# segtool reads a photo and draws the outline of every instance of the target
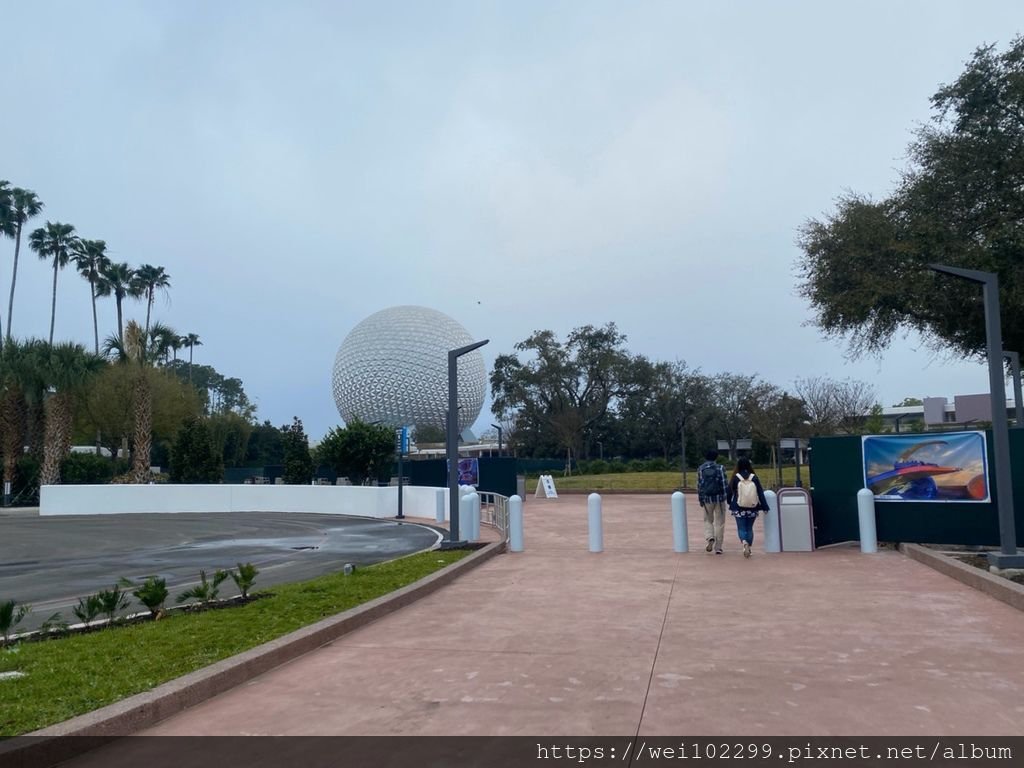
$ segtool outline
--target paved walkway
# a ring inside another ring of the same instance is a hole
[[[725,556],[705,555],[698,506],[689,498],[690,554],[673,554],[668,496],[606,496],[604,554],[587,552],[586,498],[574,497],[526,502],[524,553],[501,555],[435,594],[297,660],[160,724],[149,734],[540,735],[813,735],[1016,734],[1024,718],[1024,614],[892,551],[867,556],[850,547],[764,556],[757,541],[752,559],[742,559],[731,526]]]

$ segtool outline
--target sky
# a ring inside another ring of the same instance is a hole
[[[874,383],[880,402],[988,391],[986,367],[931,353],[915,336],[897,338],[882,357],[849,361],[844,344],[822,338],[797,290],[797,230],[808,218],[825,216],[846,190],[882,198],[893,190],[915,127],[930,118],[929,96],[958,76],[977,45],[1005,45],[1024,28],[1019,2],[606,2],[294,2],[177,0],[172,3],[1,0],[7,79],[0,115],[0,178],[36,191],[46,205],[43,220],[71,222],[83,237],[104,239],[114,260],[163,265],[173,280],[169,300],[158,300],[153,315],[180,332],[200,335],[194,359],[242,380],[262,419],[281,425],[298,415],[314,441],[340,422],[330,389],[336,350],[352,327],[379,309],[409,303],[447,313],[482,340],[486,366],[536,330],[551,329],[561,338],[577,326],[615,321],[633,352],[714,372],[755,373],[785,389],[798,377],[854,378]],[[48,334],[52,270],[23,249],[12,325],[15,336]],[[69,268],[59,275],[56,338],[92,343],[88,284]],[[0,242],[0,298],[9,292],[13,242]],[[115,309],[111,301],[101,304],[101,334],[115,330]],[[145,306],[136,302],[127,314],[144,320]],[[493,421],[486,404],[475,431]]]

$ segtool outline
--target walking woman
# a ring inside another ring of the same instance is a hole
[[[753,471],[749,458],[744,457],[739,459],[728,489],[728,503],[731,513],[736,519],[738,534],[742,544],[744,557],[749,559],[753,540],[753,526],[759,511],[769,511],[761,483]]]

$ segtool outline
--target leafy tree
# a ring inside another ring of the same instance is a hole
[[[293,424],[282,426],[283,440],[283,480],[285,484],[306,484],[311,481],[314,469],[307,437],[300,419],[293,417]]]
[[[752,430],[750,403],[757,402],[770,391],[770,385],[761,381],[754,375],[722,373],[712,379],[713,399],[717,410],[714,419],[715,427],[719,435],[728,441],[730,455],[735,457],[737,440],[749,436]]]
[[[45,227],[37,229],[31,233],[29,242],[31,247],[42,260],[52,260],[53,270],[53,281],[51,315],[51,322],[48,342],[52,345],[54,332],[57,288],[57,279],[59,270],[65,267],[69,261],[77,240],[74,226],[68,224],[47,222]]]
[[[237,378],[224,376],[211,366],[203,365],[192,366],[182,361],[175,360],[165,365],[166,369],[172,372],[183,381],[192,384],[203,399],[204,411],[207,415],[234,413],[249,421],[255,416],[255,407],[249,400],[244,390],[243,382]]]
[[[183,483],[219,483],[223,478],[223,464],[222,457],[215,448],[206,421],[198,418],[192,418],[185,422],[178,434],[171,451],[171,463],[170,474],[172,482]]]
[[[101,240],[91,240],[79,239],[74,246],[74,260],[82,277],[86,279],[90,286],[94,330],[95,354],[99,356],[99,340],[96,297],[109,295],[110,291],[109,284],[103,278],[104,271],[109,269],[111,264],[110,260],[106,253],[106,243]]]
[[[345,428],[331,428],[317,448],[317,457],[319,462],[330,466],[340,476],[347,476],[353,485],[361,485],[370,477],[379,477],[390,468],[395,451],[395,435],[392,429],[383,425],[369,424],[354,418]]]
[[[885,427],[883,415],[883,409],[881,405],[876,403],[872,407],[869,415],[864,424],[864,434],[879,434],[888,431]]]
[[[893,407],[903,407],[922,406],[924,401],[918,398],[907,397],[903,399],[900,403],[895,404]]]
[[[535,332],[525,340],[514,345],[517,352],[530,354],[532,358],[523,363],[517,354],[498,355],[490,378],[495,411],[501,419],[515,412],[518,423],[527,430],[546,430],[565,453],[568,469],[577,453],[586,433],[603,419],[627,391],[629,355],[624,348],[626,336],[620,333],[613,322],[599,328],[587,324],[570,332],[564,344],[549,330]]]
[[[88,385],[76,414],[76,434],[81,441],[89,441],[99,432],[102,445],[110,449],[112,455],[116,456],[123,441],[131,439],[133,422],[132,391],[136,370],[128,365],[111,365],[105,367]],[[152,398],[152,433],[154,441],[162,442],[173,441],[185,420],[203,413],[199,397],[192,388],[162,369],[148,368],[145,373]]]
[[[284,439],[282,431],[267,420],[253,428],[248,441],[244,462],[245,466],[258,466],[279,465],[284,463]]]
[[[782,484],[778,447],[781,440],[787,437],[800,437],[804,430],[803,423],[807,418],[803,401],[772,385],[765,385],[748,404],[747,408],[752,437],[762,440],[770,446],[770,460],[776,471],[776,482]]]
[[[965,357],[984,358],[986,347],[983,308],[977,286],[928,271],[929,262],[997,273],[999,279],[1004,348],[1019,349],[1024,345],[1024,271],[1020,267],[1024,243],[1024,86],[1024,37],[1018,35],[1003,54],[991,46],[979,47],[956,82],[941,86],[932,98],[933,121],[917,129],[898,188],[890,197],[877,202],[853,192],[839,198],[835,212],[821,220],[809,220],[800,230],[799,243],[806,257],[800,265],[800,290],[815,312],[815,323],[829,336],[846,338],[853,355],[883,351],[899,329],[913,329],[935,348]]]
[[[233,412],[212,415],[207,421],[214,450],[222,457],[224,466],[233,467],[246,466],[246,458],[249,440],[254,428],[249,421]]]
[[[74,404],[88,383],[106,364],[103,359],[86,351],[82,345],[67,342],[49,348],[43,359],[45,384],[51,395],[45,400],[45,424],[44,455],[39,482],[44,485],[59,483],[61,462],[69,455],[72,437]]]
[[[3,233],[8,235],[15,240],[15,248],[9,302],[8,307],[6,332],[8,339],[12,337],[12,322],[13,306],[22,235],[24,225],[30,219],[40,214],[44,205],[33,191],[14,187],[10,190],[9,205],[9,219],[11,226],[5,229]]]

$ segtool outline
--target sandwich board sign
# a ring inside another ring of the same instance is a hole
[[[535,497],[541,497],[542,495],[546,498],[558,498],[554,482],[551,475],[540,475],[535,493]]]

